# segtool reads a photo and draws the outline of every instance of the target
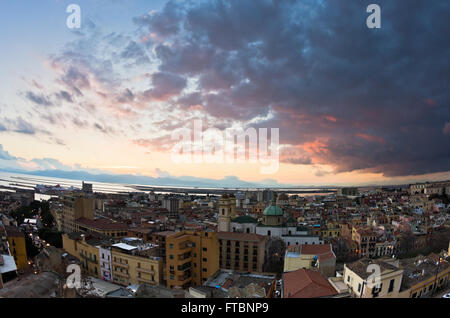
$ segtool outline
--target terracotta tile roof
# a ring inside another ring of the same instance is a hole
[[[283,274],[284,288],[284,298],[308,298],[327,297],[332,296],[338,294],[338,293],[328,281],[320,272],[304,269],[299,269],[299,270],[286,273]]]
[[[367,269],[370,264],[376,264],[380,266],[381,272],[382,273],[386,271],[391,271],[391,272],[400,270],[400,269],[391,264],[388,263],[382,260],[364,258],[351,263],[346,265],[348,268],[359,276],[364,279],[368,278],[371,274],[370,270],[368,273]]]
[[[76,222],[82,225],[93,228],[104,230],[127,230],[128,228],[126,224],[117,222],[113,222],[109,220],[105,219],[94,219],[94,220],[83,218],[81,218],[76,220]]]
[[[318,256],[319,261],[321,260],[325,260],[335,258],[337,258],[332,250],[332,248],[331,244],[319,244],[311,245],[307,244],[309,245],[289,246],[287,251],[297,253],[303,255],[313,255]]]

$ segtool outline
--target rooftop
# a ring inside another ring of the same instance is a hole
[[[320,272],[311,270],[303,269],[298,270],[294,271],[283,274],[284,288],[284,298],[306,298],[329,297],[338,294],[338,292]]]
[[[104,230],[127,230],[128,226],[126,224],[110,221],[112,220],[104,219],[94,219],[80,218],[75,221],[81,225],[83,225],[92,228]]]
[[[364,279],[368,278],[372,273],[371,271],[367,271],[368,266],[371,264],[375,264],[379,265],[381,270],[381,275],[385,272],[390,272],[397,271],[401,270],[401,269],[391,264],[386,261],[378,259],[372,259],[364,258],[351,263],[346,265],[348,268],[359,276]]]

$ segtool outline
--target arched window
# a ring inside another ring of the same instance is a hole
[[[225,213],[225,209],[222,209],[222,215],[226,214]]]
[[[268,236],[271,236],[271,232],[270,229],[267,233]]]

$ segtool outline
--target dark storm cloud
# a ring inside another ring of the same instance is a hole
[[[172,96],[178,95],[185,88],[187,83],[186,79],[178,75],[164,72],[159,72],[152,75],[152,82],[153,88],[145,92],[146,95],[152,98],[157,99],[166,99]]]
[[[388,177],[450,170],[450,135],[446,124],[450,121],[450,42],[447,37],[450,32],[450,1],[376,1],[382,7],[382,29],[370,29],[366,28],[366,7],[372,1],[251,1],[231,0],[226,2],[210,0],[183,5],[170,2],[163,11],[136,20],[158,35],[166,37],[170,44],[157,44],[155,48],[156,57],[161,61],[159,71],[177,76],[199,78],[199,96],[195,96],[206,112],[218,118],[248,120],[257,116],[266,116],[269,108],[274,110],[274,117],[257,125],[264,127],[279,127],[281,142],[299,146],[321,143],[321,150],[310,146],[309,154],[315,162],[331,164],[339,171],[363,170],[382,173]],[[309,157],[285,158],[290,163],[309,163]]]

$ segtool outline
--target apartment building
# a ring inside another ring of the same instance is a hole
[[[386,260],[373,260],[366,258],[364,258],[349,264],[344,264],[344,283],[348,286],[349,290],[353,297],[362,298],[397,298],[399,297],[403,274],[403,269],[399,268],[398,261]],[[375,284],[374,278],[378,269],[379,271],[379,284]]]
[[[19,228],[12,226],[4,226],[5,230],[10,252],[13,257],[16,264],[18,270],[25,270],[29,267],[28,263],[26,247],[25,239],[24,234]]]
[[[376,248],[377,238],[375,233],[372,228],[366,227],[352,227],[352,240],[357,243],[358,247],[357,250],[357,254],[362,257],[374,256],[376,252]]]
[[[91,219],[82,217],[76,220],[74,224],[75,232],[90,233],[104,235],[109,236],[113,238],[122,238],[128,236],[128,227],[126,224],[112,221],[108,219]]]
[[[100,246],[108,242],[106,242],[85,234],[77,233],[65,234],[65,232],[62,236],[63,242],[63,249],[68,253],[74,256],[80,260],[82,264],[82,268],[88,275],[93,276],[97,278],[101,278],[100,255]]]
[[[82,193],[76,193],[78,194],[66,195],[61,197],[62,208],[61,213],[61,217],[56,219],[61,221],[61,224],[57,226],[65,233],[69,233],[76,232],[77,230],[76,220],[81,218],[90,219],[90,220],[94,219],[94,199],[91,197],[89,197]]]
[[[163,264],[162,260],[158,255],[157,246],[149,243],[143,243],[141,240],[141,243],[133,245],[121,242],[111,245],[112,273],[113,282],[125,286],[136,284],[143,284],[158,285],[161,283],[163,275]]]
[[[419,298],[431,296],[435,291],[447,287],[450,279],[450,263],[443,257],[433,253],[427,256],[420,256],[410,259],[402,259],[400,263],[404,271],[402,285],[402,290],[399,297],[406,298]]]
[[[106,281],[112,281],[112,262],[111,247],[108,245],[101,245],[99,248],[100,260],[100,264],[101,278]]]
[[[171,288],[178,287],[185,289],[192,286],[197,286],[201,285],[219,269],[219,245],[216,232],[205,232],[181,231],[166,237],[166,267],[167,287]]]
[[[269,237],[250,233],[224,232],[218,232],[217,235],[219,242],[220,253],[219,258],[219,265],[221,269],[234,270],[243,272],[247,271],[252,272],[263,272],[263,268],[265,257],[266,246],[269,240]]]
[[[324,244],[320,245],[307,245],[291,246],[286,249],[284,264],[284,272],[288,272],[295,271],[299,269],[312,269],[317,270],[327,277],[331,277],[335,276],[336,261],[336,257],[332,249],[331,244]]]

